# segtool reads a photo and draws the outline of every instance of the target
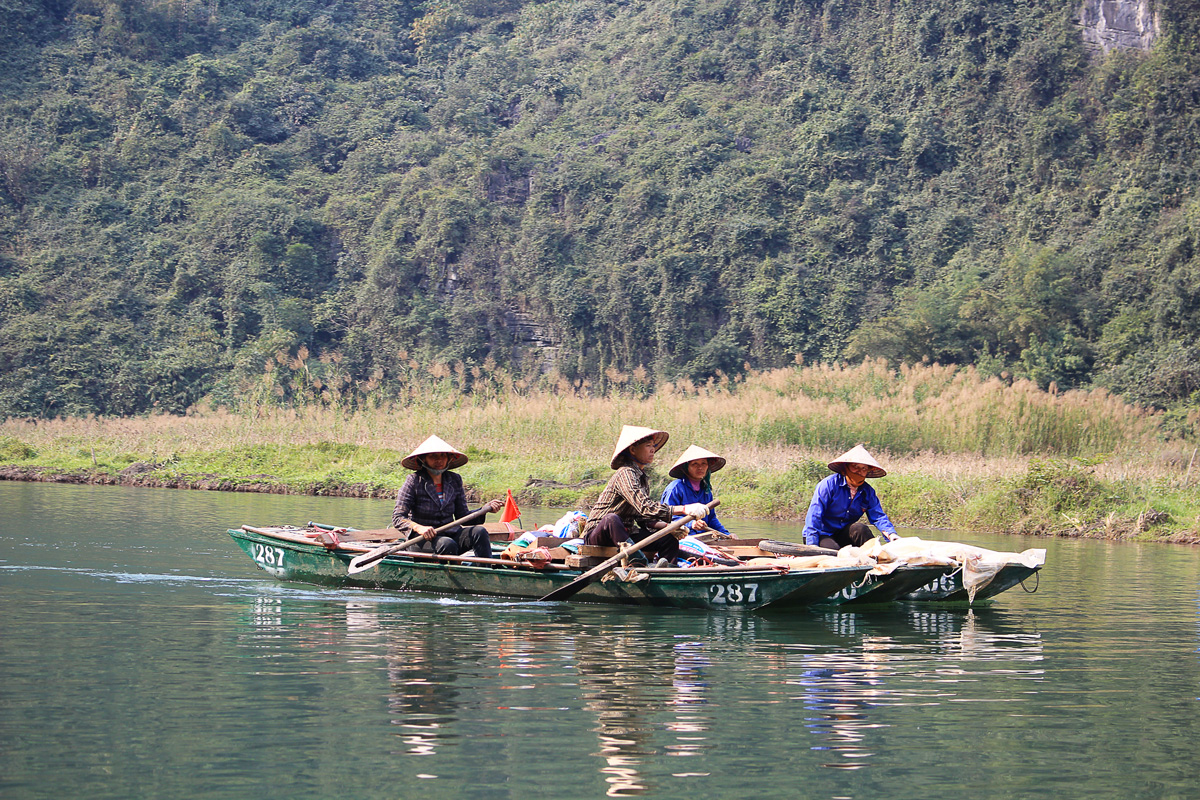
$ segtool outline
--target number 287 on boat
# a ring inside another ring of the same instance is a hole
[[[269,546],[254,542],[251,546],[251,556],[263,569],[270,573],[282,572],[284,568],[284,550],[281,548]]]
[[[732,604],[753,603],[757,600],[758,583],[735,584],[713,584],[709,586],[710,601],[715,604]]]

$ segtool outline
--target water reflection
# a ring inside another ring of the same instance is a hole
[[[857,770],[867,767],[874,752],[867,739],[876,731],[890,726],[877,720],[876,709],[909,705],[934,705],[960,698],[958,692],[946,688],[968,674],[976,681],[981,670],[966,665],[970,661],[1040,662],[1043,657],[1040,635],[1022,630],[1006,630],[975,611],[910,610],[888,615],[831,614],[827,619],[831,632],[848,640],[844,648],[803,654],[794,668],[799,673],[785,681],[802,689],[794,699],[804,704],[804,726],[816,740],[810,749],[840,757],[821,764],[828,768]],[[1040,681],[1044,674],[1041,669],[1009,669],[1002,670],[1008,674]]]
[[[0,705],[0,796],[147,797],[410,798],[596,797],[611,789],[665,798],[767,796],[1043,797],[1193,797],[1200,778],[1195,756],[1200,655],[1197,598],[1200,550],[1167,545],[973,536],[966,541],[995,549],[1051,548],[1039,593],[1007,592],[990,611],[912,610],[739,616],[449,601],[279,584],[256,568],[222,531],[241,522],[378,521],[390,514],[391,502],[0,483],[0,598],[5,602],[0,647],[7,691]],[[628,641],[627,654],[649,666],[621,674],[638,703],[621,703],[614,688],[592,692],[586,709],[575,642],[586,633],[591,673],[602,675],[617,658],[612,641]],[[433,670],[425,683],[446,690],[428,704],[419,691],[394,686],[393,661],[419,649]],[[794,538],[787,530],[764,526],[759,536]],[[450,678],[435,674],[442,661],[455,665]]]
[[[430,756],[459,737],[451,730],[459,715],[460,692],[457,667],[464,647],[443,641],[446,631],[435,617],[408,618],[403,625],[390,624],[385,614],[387,604],[367,601],[327,602],[316,603],[284,594],[255,597],[246,618],[254,632],[247,644],[257,649],[272,645],[288,653],[304,653],[312,660],[331,664],[358,665],[369,674],[381,668],[386,681],[386,705],[391,724],[398,728],[402,749],[393,752],[416,756]],[[316,666],[320,672],[353,676],[361,670]],[[375,696],[375,687],[369,688],[369,696]],[[272,669],[279,671],[280,665],[272,662]]]
[[[594,625],[584,627],[573,637],[580,694],[584,709],[594,715],[597,724],[591,729],[599,738],[600,750],[592,754],[605,762],[600,771],[607,785],[607,796],[625,796],[645,793],[649,787],[641,772],[644,762],[655,753],[650,743],[655,730],[649,719],[658,697],[665,697],[673,670],[661,649],[649,647],[634,627]]]
[[[763,724],[804,732],[820,766],[837,770],[867,770],[884,754],[883,732],[898,727],[897,713],[963,701],[1028,702],[1033,694],[1023,690],[1003,698],[970,696],[984,676],[1040,681],[1044,656],[1040,634],[1021,623],[989,611],[906,608],[880,613],[817,612],[778,618],[757,616],[542,610],[499,603],[445,605],[443,601],[291,600],[285,594],[255,598],[244,618],[253,630],[252,644],[340,665],[366,683],[364,696],[378,696],[372,688],[384,676],[388,722],[399,731],[400,755],[430,758],[480,735],[480,714],[503,715],[505,733],[525,730],[513,713],[528,713],[530,736],[540,741],[539,721],[567,727],[559,732],[562,744],[591,736],[590,754],[609,797],[645,794],[661,789],[666,778],[712,778],[711,762],[730,735],[718,721],[757,705],[765,713]],[[420,772],[426,778],[447,770],[429,767]],[[675,766],[664,758],[692,758]]]
[[[387,705],[394,724],[400,727],[406,753],[419,756],[434,755],[438,747],[458,738],[450,731],[457,717],[459,692],[454,660],[446,655],[456,653],[456,648],[433,647],[436,633],[428,623],[415,621],[404,627],[389,630],[385,659],[389,687]]]

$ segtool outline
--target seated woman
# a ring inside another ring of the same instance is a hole
[[[665,505],[685,506],[691,503],[707,504],[713,500],[711,474],[725,467],[726,459],[716,454],[691,444],[670,469],[668,474],[675,479],[666,489],[660,500]],[[736,538],[719,522],[715,510],[709,510],[705,518],[695,521],[687,526],[692,533],[701,533],[707,530],[712,530],[731,538]]]
[[[643,427],[625,425],[622,430],[609,465],[615,471],[590,511],[582,529],[584,543],[595,546],[618,547],[624,543],[640,541],[662,527],[675,515],[694,514],[699,517],[707,516],[708,510],[703,504],[669,505],[654,501],[649,492],[649,482],[644,470],[653,462],[656,452],[668,439],[668,433]],[[669,535],[646,547],[647,555],[665,559],[668,565],[674,565],[679,555],[679,540]]]
[[[402,533],[422,536],[427,540],[418,545],[418,549],[443,555],[459,555],[469,551],[476,557],[492,558],[492,547],[484,525],[458,526],[439,533],[434,530],[468,514],[462,478],[450,470],[468,463],[468,457],[436,436],[431,436],[400,463],[413,472],[399,490],[391,524]],[[503,507],[504,500],[496,499],[487,504],[487,512],[495,513]]]
[[[862,446],[858,445],[827,465],[835,473],[819,482],[815,490],[807,513],[804,531],[804,543],[836,550],[848,545],[861,546],[871,540],[872,534],[868,525],[858,521],[865,513],[869,521],[877,527],[887,540],[898,538],[895,528],[883,510],[875,491],[864,479],[886,476],[886,472]]]

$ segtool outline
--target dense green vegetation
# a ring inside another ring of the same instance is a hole
[[[422,376],[477,390],[548,380],[643,391],[666,380],[694,380],[794,362],[875,358],[967,364],[1064,388],[1097,384],[1184,416],[1200,403],[1200,156],[1200,1],[1161,1],[1163,35],[1152,52],[1090,57],[1081,44],[1074,0],[762,0],[549,0],[433,0],[420,4],[370,0],[0,0],[0,417],[185,410],[199,400],[352,403],[390,397]]]

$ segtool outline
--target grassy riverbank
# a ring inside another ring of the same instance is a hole
[[[1192,465],[1194,444],[1163,440],[1156,417],[1100,391],[1053,394],[1021,381],[1010,384],[967,370],[924,365],[895,372],[871,362],[855,367],[817,366],[753,373],[735,384],[668,385],[649,395],[582,396],[570,391],[524,392],[515,388],[487,399],[458,396],[434,384],[399,407],[385,404],[352,412],[324,405],[295,409],[259,407],[246,411],[196,410],[186,416],[0,422],[0,464],[9,478],[379,497],[393,495],[407,473],[399,460],[433,431],[472,456],[461,472],[468,485],[487,498],[511,489],[524,505],[578,505],[591,501],[608,475],[607,461],[621,423],[652,425],[671,431],[671,440],[659,458],[658,486],[665,484],[665,470],[690,442],[727,455],[730,464],[714,481],[727,516],[796,519],[807,505],[814,483],[828,473],[825,462],[859,441],[867,444],[891,473],[874,483],[894,521],[904,525],[1027,533],[1200,541],[1200,466]]]

